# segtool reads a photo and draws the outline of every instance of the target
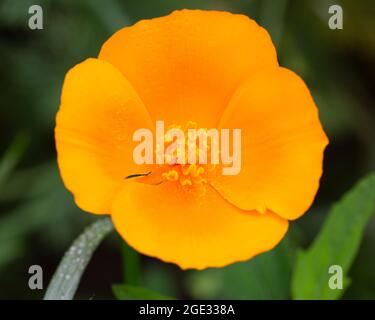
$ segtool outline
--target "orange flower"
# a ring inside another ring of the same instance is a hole
[[[111,214],[116,229],[129,244],[142,253],[178,264],[182,269],[217,267],[244,260],[271,249],[282,239],[288,229],[288,221],[300,217],[311,205],[318,188],[322,169],[323,151],[328,142],[320,123],[317,109],[306,85],[296,74],[278,65],[275,49],[267,32],[246,16],[214,11],[182,10],[164,17],[141,21],[114,34],[103,46],[97,59],[88,59],[70,70],[65,79],[55,132],[59,167],[65,185],[74,195],[77,205],[84,210],[96,214]],[[162,119],[168,125],[181,125],[194,122],[201,128],[242,128],[242,166],[239,175],[223,175],[219,165],[137,165],[133,160],[133,133],[140,128],[154,129],[155,121]],[[147,176],[125,178],[132,175],[150,172]]]

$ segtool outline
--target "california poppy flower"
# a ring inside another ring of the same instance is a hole
[[[121,29],[105,42],[97,58],[90,58],[72,68],[66,75],[55,130],[59,169],[65,185],[73,194],[77,205],[84,210],[96,214],[110,214],[118,232],[134,248],[144,254],[177,264],[183,269],[194,268],[220,267],[238,261],[243,261],[273,248],[285,235],[289,222],[303,215],[313,202],[322,172],[323,151],[328,142],[319,120],[317,108],[303,80],[291,71],[279,66],[274,46],[267,32],[246,16],[216,11],[181,10],[164,17],[141,21],[132,26]],[[155,130],[155,121],[162,119],[168,126],[196,123],[200,128],[242,128],[241,169],[237,175],[223,175],[219,165],[165,165],[136,164],[133,159],[134,146],[133,133],[140,128]]]

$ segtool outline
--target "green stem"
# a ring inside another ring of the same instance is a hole
[[[2,157],[0,161],[0,186],[4,185],[7,179],[17,165],[21,159],[29,143],[30,138],[29,135],[24,132],[20,132],[15,138],[5,153]]]
[[[122,260],[123,268],[123,282],[131,285],[138,286],[140,283],[140,257],[138,253],[123,241],[121,241]]]
[[[78,287],[81,278],[95,250],[105,236],[113,230],[113,225],[109,217],[97,221],[85,229],[83,233],[75,240],[69,249],[64,255],[59,265],[52,278],[43,300],[72,300]]]

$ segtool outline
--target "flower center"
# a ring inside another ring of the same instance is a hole
[[[178,143],[182,143],[185,152],[181,152],[181,148],[174,148],[173,152],[160,154],[157,152],[162,148],[157,143],[155,152],[157,157],[164,157],[163,165],[159,165],[162,172],[161,175],[164,181],[173,181],[178,183],[182,186],[189,186],[202,185],[207,183],[207,175],[215,170],[216,164],[211,164],[211,146],[214,141],[208,141],[207,136],[207,129],[199,129],[199,136],[192,134],[190,129],[197,129],[197,123],[189,120],[184,127],[177,125],[173,125],[169,126],[169,129],[181,129],[184,133],[183,141],[174,139],[173,139],[165,133],[164,140],[164,146],[163,150],[167,150],[173,143],[178,146]],[[194,149],[193,155],[186,150],[185,149],[188,145],[190,149]],[[201,159],[206,159],[203,164],[199,160]],[[193,156],[196,161],[191,161]]]

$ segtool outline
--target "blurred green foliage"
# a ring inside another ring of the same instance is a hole
[[[373,173],[364,178],[343,197],[343,199],[333,206],[321,230],[310,247],[305,251],[300,251],[297,257],[296,266],[293,273],[292,291],[294,299],[337,299],[342,295],[350,284],[350,279],[346,276],[356,255],[362,239],[364,230],[370,218],[375,210],[375,173]],[[331,276],[327,271],[330,267],[335,265],[341,266],[343,275],[343,290],[332,290],[327,284],[328,280]]]
[[[190,273],[186,283],[194,298],[201,299],[286,299],[290,298],[290,284],[294,253],[295,248],[289,236],[275,249],[265,254],[263,254],[247,262],[236,263],[227,267],[219,269],[210,269],[200,272],[195,271]]]
[[[102,43],[116,30],[139,20],[167,14],[173,10],[183,8],[217,9],[246,14],[268,29],[277,47],[280,64],[294,70],[303,77],[308,84],[319,108],[322,121],[330,139],[325,159],[325,170],[319,194],[311,211],[293,225],[286,240],[273,251],[259,256],[248,262],[238,263],[226,268],[201,272],[183,272],[176,267],[145,257],[141,258],[142,278],[135,281],[157,292],[179,298],[211,298],[290,299],[290,281],[296,248],[307,247],[319,232],[330,204],[335,201],[361,177],[375,168],[374,86],[375,38],[375,4],[373,0],[303,0],[299,1],[287,0],[162,0],[158,1],[140,0],[16,0],[1,0],[0,5],[0,86],[1,98],[0,119],[0,298],[40,298],[44,293],[27,290],[28,267],[32,264],[43,265],[46,284],[67,246],[94,217],[79,210],[62,184],[56,165],[53,131],[61,87],[66,71],[72,66],[88,57],[96,57]],[[123,275],[138,278],[132,270],[122,270],[122,256],[118,237],[113,236],[100,247],[82,280],[78,298],[113,298],[110,283],[121,283]],[[375,249],[375,222],[373,217],[369,222],[357,257],[350,273],[351,284],[343,298],[375,299]],[[32,31],[27,26],[29,6],[37,3],[43,6],[44,12],[44,29]],[[328,26],[328,7],[332,4],[341,4],[344,10],[344,30],[330,30]]]
[[[138,287],[130,285],[124,284],[115,284],[117,285],[113,285],[112,289],[115,296],[118,300],[136,300],[140,299],[153,300],[169,300],[173,299],[173,298],[166,296],[160,294],[148,289],[142,287]]]

